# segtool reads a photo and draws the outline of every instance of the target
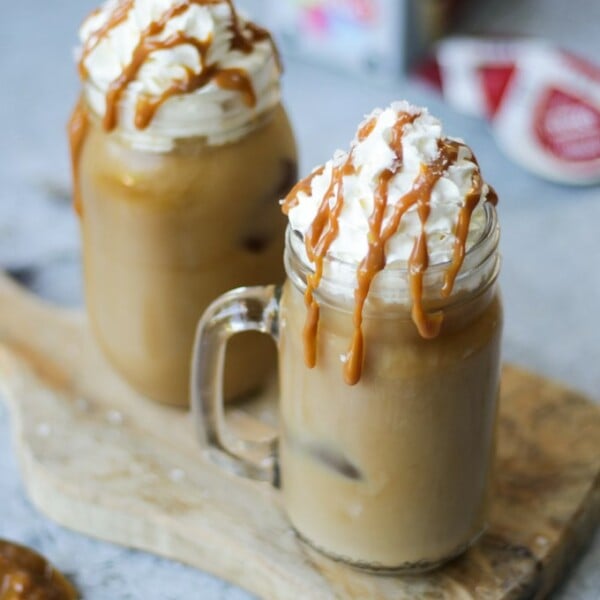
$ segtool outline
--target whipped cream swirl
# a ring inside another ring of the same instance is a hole
[[[373,212],[379,179],[383,172],[389,170],[395,171],[388,188],[388,201],[383,223],[384,228],[391,217],[398,201],[410,192],[423,166],[434,160],[439,154],[438,142],[444,138],[442,124],[425,109],[413,106],[406,102],[396,102],[384,110],[377,109],[365,118],[358,131],[370,125],[371,131],[361,140],[358,135],[352,142],[350,152],[337,151],[332,159],[316,171],[310,186],[298,190],[288,214],[291,228],[306,237],[325,195],[329,190],[334,169],[344,164],[351,155],[352,172],[342,178],[344,202],[338,217],[338,233],[328,249],[327,257],[358,265],[367,254],[369,239],[369,220]],[[451,261],[454,255],[456,224],[465,200],[472,187],[473,175],[479,168],[470,149],[459,140],[453,140],[461,143],[457,158],[434,185],[429,203],[430,213],[425,226],[430,266]],[[416,203],[403,216],[397,229],[386,245],[386,267],[406,265],[422,228]],[[466,244],[467,251],[482,237],[486,224],[485,200],[490,193],[489,185],[483,184],[480,201],[472,214]],[[402,141],[402,162],[397,166],[398,158],[390,143],[393,129],[401,115],[407,113],[415,116],[414,121],[404,126]]]
[[[205,137],[213,145],[241,138],[259,118],[280,101],[279,77],[280,73],[277,52],[269,36],[262,30],[238,14],[230,0],[108,0],[102,7],[87,18],[80,30],[81,47],[78,52],[87,102],[100,118],[104,119],[110,107],[108,95],[129,70],[131,76],[121,91],[116,111],[119,130],[129,136],[135,145],[163,150],[171,147],[176,138]],[[139,120],[140,99],[157,104],[156,110],[149,122],[140,127]],[[227,71],[233,84],[242,78],[246,81],[247,93],[242,93],[237,85],[219,85],[216,74]],[[189,92],[184,85],[193,78],[203,82]],[[145,45],[147,51],[138,65],[140,47]]]
[[[445,315],[443,310],[428,310],[426,289],[431,282],[431,266],[445,265],[436,271],[440,286],[435,288],[439,298],[448,298],[454,293],[469,250],[484,234],[490,212],[483,204],[497,202],[496,194],[483,180],[472,152],[462,141],[444,136],[440,122],[422,109],[403,102],[372,113],[360,126],[348,153],[338,152],[333,159],[297,185],[283,202],[283,212],[289,215],[291,227],[300,233],[300,240],[292,235],[292,247],[313,271],[306,278],[304,297],[307,307],[307,318],[303,332],[305,364],[312,369],[316,364],[321,299],[314,295],[323,288],[320,284],[337,282],[344,297],[353,288],[353,333],[348,352],[343,357],[345,382],[349,385],[356,385],[361,377],[364,355],[363,318],[370,292],[392,273],[391,302],[410,300],[412,319],[423,339],[432,339],[440,335]],[[493,275],[486,273],[475,284],[476,288]],[[347,280],[348,264],[352,273],[351,280]],[[406,266],[392,270],[389,265]]]

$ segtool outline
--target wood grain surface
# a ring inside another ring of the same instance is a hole
[[[130,389],[107,364],[96,347],[82,315],[45,305],[0,275],[0,384],[11,409],[14,439],[28,495],[40,510],[61,524],[95,537],[157,553],[198,567],[237,584],[263,598],[280,600],[345,598],[368,599],[438,598],[479,600],[546,597],[584,547],[600,521],[600,410],[581,396],[547,380],[508,366],[503,376],[496,484],[489,531],[467,555],[431,575],[394,578],[359,573],[324,557],[303,545],[294,535],[282,511],[276,489],[224,474],[204,457],[195,444],[189,414],[150,403]],[[276,395],[273,389],[250,406],[238,406],[230,412],[230,424],[244,433],[262,435],[270,426],[255,427],[251,415],[259,412],[269,422]]]

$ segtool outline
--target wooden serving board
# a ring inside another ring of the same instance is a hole
[[[196,445],[188,414],[153,404],[136,394],[112,371],[94,345],[83,315],[45,305],[0,275],[0,382],[13,416],[13,430],[25,484],[33,502],[51,518],[68,527],[99,538],[160,554],[198,567],[241,586],[263,598],[281,600],[346,598],[361,599],[447,598],[474,599],[544,598],[557,583],[589,539],[600,521],[600,410],[577,394],[548,381],[512,367],[504,369],[496,484],[490,530],[475,548],[449,566],[431,575],[394,578],[360,573],[319,555],[297,540],[282,511],[276,489],[225,474],[206,460]],[[229,421],[245,435],[263,435],[269,427],[256,427],[249,411],[271,418],[275,394],[273,389],[254,405],[233,408]]]

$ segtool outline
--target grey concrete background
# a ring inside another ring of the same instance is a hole
[[[475,149],[487,179],[495,185],[501,198],[504,264],[502,280],[506,309],[505,358],[560,380],[600,401],[600,284],[599,261],[600,187],[578,188],[563,187],[540,180],[509,161],[496,146],[486,124],[454,113],[430,90],[410,81],[374,85],[301,63],[288,61],[284,87],[286,102],[297,131],[304,172],[329,157],[336,147],[346,147],[361,116],[375,107],[403,97],[428,106],[445,121],[448,132],[465,138]],[[77,225],[70,208],[68,162],[64,126],[79,88],[71,56],[78,24],[95,4],[94,0],[22,0],[10,3],[4,0],[0,32],[0,265],[15,272],[42,296],[65,305],[81,305]],[[0,536],[17,540],[41,550],[74,579],[86,599],[249,599],[246,593],[193,569],[91,540],[58,527],[39,515],[29,504],[20,481],[10,443],[8,416],[0,407]],[[461,30],[529,33],[546,37],[598,61],[600,8],[599,0],[479,0],[462,24]],[[556,598],[573,600],[596,600],[600,598],[600,535]]]

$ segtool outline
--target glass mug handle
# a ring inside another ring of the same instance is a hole
[[[192,414],[200,444],[213,461],[234,473],[257,480],[276,483],[276,462],[277,438],[264,441],[243,440],[235,437],[227,427],[225,420],[223,388],[225,353],[228,340],[238,333],[253,331],[269,334],[277,343],[279,331],[279,303],[282,289],[278,286],[260,286],[239,288],[226,293],[211,304],[202,316],[197,329],[192,360],[191,387]]]

